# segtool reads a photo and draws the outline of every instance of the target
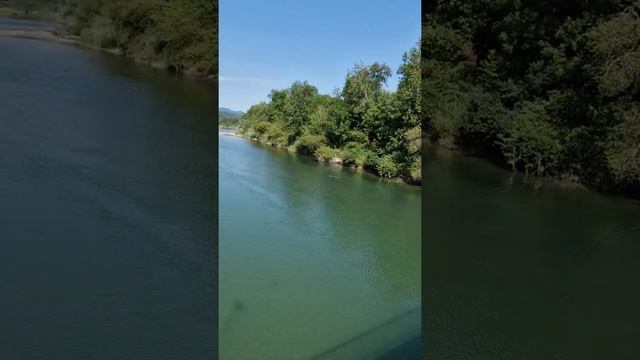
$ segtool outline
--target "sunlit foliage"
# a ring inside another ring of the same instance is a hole
[[[269,102],[255,105],[241,119],[242,131],[248,136],[273,145],[289,149],[315,158],[320,161],[334,162],[360,169],[366,169],[386,178],[400,178],[407,182],[419,184],[421,180],[421,130],[420,51],[416,47],[403,55],[403,62],[398,71],[400,77],[397,92],[387,90],[386,83],[393,71],[387,65],[375,63],[371,65],[356,64],[346,75],[344,86],[332,95],[319,94],[317,88],[305,82],[294,82],[291,87],[283,90],[272,90]]]

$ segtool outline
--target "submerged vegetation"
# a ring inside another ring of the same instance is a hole
[[[357,64],[347,74],[343,88],[332,95],[319,94],[317,87],[305,82],[295,82],[287,89],[270,91],[270,101],[252,106],[240,121],[241,131],[248,137],[302,154],[314,157],[319,161],[338,163],[355,168],[370,171],[387,178],[400,178],[408,183],[421,184],[420,71],[420,52],[415,48],[404,54],[403,63],[397,71],[400,77],[397,92],[388,91],[385,86],[393,71],[386,65],[375,63],[368,66]]]
[[[640,2],[604,0],[581,2],[530,1],[436,0],[427,3],[423,34],[423,110],[427,135],[433,142],[444,144],[487,157],[519,171],[540,176],[549,176],[572,180],[606,191],[613,191],[640,197],[640,16]]]

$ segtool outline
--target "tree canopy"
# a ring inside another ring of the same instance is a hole
[[[67,32],[78,35],[83,42],[96,47],[118,49],[125,55],[142,62],[163,64],[168,68],[177,72],[185,72],[208,76],[215,76],[217,65],[217,1],[199,0],[65,0],[61,10]]]
[[[611,0],[575,1],[483,0],[437,0],[426,3],[426,17],[423,22],[422,65],[424,126],[430,139],[437,143],[452,144],[464,150],[480,154],[511,167],[515,171],[571,179],[602,190],[622,192],[629,195],[640,196],[640,135],[639,130],[640,82],[640,2]]]
[[[317,88],[309,83],[296,81],[287,89],[270,91],[269,101],[252,106],[240,121],[242,130],[248,136],[273,145],[287,148],[293,151],[314,157],[320,161],[340,162],[344,165],[360,169],[366,169],[386,178],[400,178],[409,183],[421,184],[420,74],[420,53],[416,47],[403,55],[403,62],[397,72],[400,77],[397,92],[387,90],[386,83],[392,74],[391,68],[384,64],[375,63],[370,65],[356,64],[347,73],[343,87],[331,95],[320,94]]]

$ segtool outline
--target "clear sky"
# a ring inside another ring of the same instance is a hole
[[[395,90],[398,80],[396,72],[402,60],[402,54],[417,44],[421,36],[420,0],[219,0],[219,106],[245,111],[252,105],[268,99],[269,90],[287,88],[296,80],[307,81],[318,88],[321,93],[331,93],[333,89],[342,87],[347,71],[356,63],[370,64],[377,61],[389,65],[395,73],[389,83],[389,88]]]

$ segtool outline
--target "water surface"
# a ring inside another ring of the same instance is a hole
[[[420,313],[420,189],[382,181],[375,177],[353,173],[334,166],[320,165],[308,159],[222,133],[220,137],[220,304],[220,360],[264,359],[375,359],[393,351],[407,359],[419,359]]]
[[[477,159],[428,154],[425,164],[425,177],[424,274],[423,282],[426,356],[431,359],[576,359],[633,359],[638,357],[637,336],[640,310],[640,203],[619,198],[602,196],[583,190],[562,189],[548,184],[539,186]]]
[[[0,214],[0,359],[214,359],[217,350],[216,195],[216,88],[133,65],[126,60],[57,43],[0,37]]]

